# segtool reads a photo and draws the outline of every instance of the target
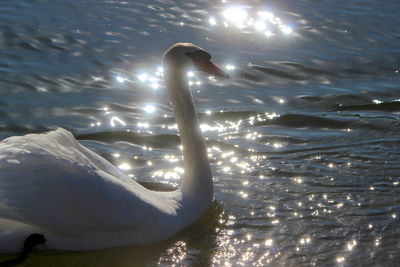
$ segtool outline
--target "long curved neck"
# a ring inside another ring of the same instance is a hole
[[[184,197],[203,203],[208,207],[212,200],[213,188],[212,174],[208,160],[207,152],[203,136],[202,136],[190,89],[183,69],[177,69],[171,68],[165,72],[165,79],[173,107],[183,150],[184,162],[184,176],[181,185],[181,189]]]

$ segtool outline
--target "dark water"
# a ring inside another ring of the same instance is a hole
[[[189,41],[203,47],[213,54],[214,61],[228,68],[233,77],[228,81],[212,80],[196,72],[191,79],[192,89],[208,146],[215,179],[215,203],[206,215],[195,224],[170,240],[154,246],[121,248],[92,252],[35,251],[25,266],[197,266],[306,266],[361,265],[393,266],[400,261],[400,85],[400,4],[397,0],[321,1],[237,1],[238,6],[226,1],[98,1],[0,0],[0,138],[63,127],[72,131],[81,142],[105,157],[139,181],[175,186],[179,183],[182,161],[172,110],[162,83],[159,67],[161,55],[166,48],[177,41]],[[3,255],[0,260],[12,257]]]

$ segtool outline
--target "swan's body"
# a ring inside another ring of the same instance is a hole
[[[127,176],[102,157],[79,144],[70,132],[60,128],[54,131],[42,134],[31,134],[19,137],[11,137],[0,142],[0,252],[16,252],[20,250],[25,238],[34,232],[44,235],[47,241],[43,248],[69,250],[93,250],[119,246],[155,243],[166,239],[197,219],[206,211],[212,200],[213,193],[212,176],[203,138],[200,132],[191,94],[184,76],[186,67],[193,63],[198,69],[219,75],[223,74],[210,62],[211,69],[206,69],[203,63],[208,60],[202,57],[210,55],[192,44],[175,44],[164,54],[164,63],[166,68],[165,79],[174,109],[183,148],[185,174],[180,188],[171,192],[155,192],[145,188]]]

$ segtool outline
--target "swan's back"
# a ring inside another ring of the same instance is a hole
[[[70,132],[59,127],[57,130],[40,134],[30,134],[23,136],[14,136],[6,139],[0,142],[0,148],[1,152],[0,159],[0,170],[17,168],[19,171],[22,165],[24,169],[31,168],[40,170],[42,166],[49,167],[47,160],[55,161],[59,164],[77,163],[81,166],[89,169],[94,168],[101,170],[123,180],[130,180],[125,175],[104,159],[78,143]],[[7,163],[14,163],[14,166]]]

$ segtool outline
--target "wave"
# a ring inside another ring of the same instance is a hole
[[[400,111],[400,101],[392,101],[394,102],[390,102],[367,104],[347,105],[342,105],[332,106],[331,109],[338,111],[375,111],[392,112],[396,112]]]

